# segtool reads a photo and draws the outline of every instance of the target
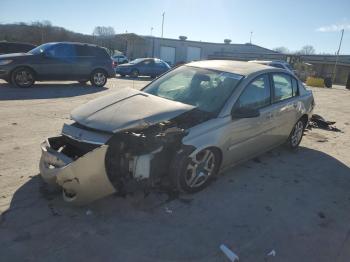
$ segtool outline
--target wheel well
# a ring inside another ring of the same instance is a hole
[[[211,146],[213,147],[209,147],[207,148],[212,150],[218,155],[219,159],[218,170],[220,170],[221,162],[222,164],[223,155],[221,149],[217,147]]]
[[[107,76],[108,74],[107,70],[103,69],[105,68],[96,68],[92,71],[91,75],[96,71],[100,70],[103,71]]]
[[[11,71],[10,76],[10,80],[12,77],[12,75],[14,71],[20,68],[24,68],[28,69],[33,72],[35,80],[37,77],[37,73],[34,69],[29,66],[18,66],[16,67]]]
[[[308,116],[309,115],[305,114],[299,119],[303,121],[304,125],[305,128],[308,122]]]

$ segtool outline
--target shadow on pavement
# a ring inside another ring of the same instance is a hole
[[[13,87],[6,83],[0,85],[0,100],[15,100],[38,99],[46,99],[63,98],[79,96],[84,95],[91,94],[107,90],[107,88],[105,87],[100,88],[89,85],[85,85],[72,83],[58,84],[42,83],[38,82],[32,88],[19,88]]]
[[[350,215],[350,169],[338,160],[322,152],[302,147],[295,154],[280,148],[267,153],[258,158],[233,168],[222,175],[207,189],[191,196],[191,204],[176,200],[164,204],[161,199],[153,198],[151,206],[158,207],[149,209],[141,207],[149,200],[143,198],[129,197],[125,199],[110,197],[85,207],[68,207],[61,199],[60,195],[44,192],[39,176],[34,177],[14,193],[9,210],[2,215],[0,225],[0,252],[4,261],[13,261],[7,258],[21,258],[26,257],[28,261],[60,261],[69,256],[68,261],[94,261],[98,260],[105,261],[225,261],[218,245],[223,243],[233,249],[244,261],[267,261],[265,255],[274,248],[277,253],[277,261],[347,261],[350,252]],[[33,250],[40,250],[40,259],[34,255]]]

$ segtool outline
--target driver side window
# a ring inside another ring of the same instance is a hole
[[[270,87],[268,75],[264,75],[260,76],[254,80],[244,89],[235,105],[236,108],[261,109],[260,108],[270,105],[270,100],[271,96],[270,91]]]

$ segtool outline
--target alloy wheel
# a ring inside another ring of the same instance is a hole
[[[304,125],[302,121],[298,121],[295,126],[291,137],[291,144],[294,148],[295,147],[299,144],[301,140],[303,135]]]
[[[205,149],[197,154],[190,162],[186,168],[185,181],[188,187],[195,188],[199,187],[205,183],[210,177],[213,173],[215,169],[215,161],[216,161],[214,153],[210,150],[209,149]]]

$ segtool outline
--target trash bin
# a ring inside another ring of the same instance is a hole
[[[326,77],[324,80],[324,85],[328,88],[332,88],[332,78],[330,77]]]

